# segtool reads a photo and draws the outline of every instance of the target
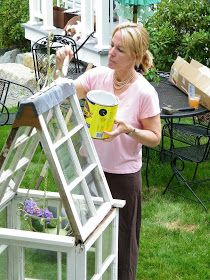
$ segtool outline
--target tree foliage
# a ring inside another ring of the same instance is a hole
[[[26,47],[29,43],[24,37],[24,28],[20,25],[23,23],[27,22],[29,18],[29,1],[27,0],[3,0],[2,2],[1,0],[0,11],[0,48],[11,48],[18,47],[22,48]]]
[[[162,0],[160,4],[158,4],[157,11],[152,17],[150,17],[145,25],[150,34],[151,41],[150,42],[150,49],[154,56],[156,68],[163,71],[169,71],[173,62],[178,55],[189,61],[193,58],[205,65],[209,67],[210,63],[210,5],[209,0]]]

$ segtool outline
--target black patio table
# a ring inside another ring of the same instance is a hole
[[[173,110],[174,109],[186,108],[189,109],[188,100],[188,96],[174,85],[166,78],[161,78],[161,79],[160,83],[156,84],[157,83],[152,83],[158,94],[160,106],[161,109],[164,107],[171,106]],[[161,118],[166,120],[169,119],[191,117],[198,115],[207,113],[208,109],[204,108],[203,106],[199,105],[199,108],[194,110],[188,110],[176,111],[172,113],[174,114],[166,114],[161,110],[161,115],[160,113]]]
[[[193,110],[189,110],[188,100],[188,96],[169,81],[168,77],[161,77],[160,83],[151,83],[156,90],[158,94],[161,111],[160,116],[169,126],[170,140],[169,157],[174,146],[173,139],[173,124],[181,118],[187,118],[196,116],[204,114],[208,112],[208,109],[204,108],[203,106],[199,105],[198,109]],[[149,148],[145,147],[146,149],[146,179],[147,187],[149,187],[149,180],[148,176],[149,168]],[[163,138],[162,143],[159,151],[160,153],[160,158],[163,159],[168,158],[168,153],[164,150],[163,146]],[[165,113],[165,111],[161,108],[169,106],[175,111],[171,114]],[[180,111],[175,109],[181,109],[185,108],[188,110],[182,110]]]
[[[200,197],[197,192],[197,188],[202,183],[209,181],[209,179],[195,179],[197,168],[199,163],[209,160],[209,154],[210,140],[209,134],[205,129],[205,127],[193,125],[188,126],[188,124],[180,123],[178,119],[188,118],[208,113],[210,111],[199,104],[198,109],[192,110],[175,111],[171,114],[165,114],[169,113],[161,108],[171,105],[173,109],[185,108],[189,109],[188,102],[188,95],[181,91],[166,78],[161,78],[161,82],[158,84],[153,84],[158,94],[161,111],[160,117],[166,122],[162,129],[162,143],[159,151],[161,160],[169,160],[172,168],[172,175],[163,193],[163,194],[168,190],[174,177],[180,183],[191,192],[191,197],[187,195],[185,196],[180,190],[176,192],[171,186],[170,190],[177,194],[199,203],[207,212],[207,207],[204,203],[208,201],[206,198]],[[185,166],[184,161],[186,160],[195,163],[196,167],[192,178],[185,177],[183,173]],[[182,141],[188,141],[186,147],[175,147],[174,139]],[[163,136],[167,136],[170,137],[170,145],[168,149],[164,149]],[[147,160],[146,173],[147,187],[149,187],[148,174],[149,148],[147,151]],[[199,138],[203,136],[207,138],[209,142],[201,143]],[[193,142],[196,138],[196,142],[190,143],[191,135]]]
[[[188,95],[183,92],[176,87],[176,86],[171,83],[167,77],[161,77],[160,83],[157,84],[153,83],[153,85],[155,88],[158,94],[160,107],[161,109],[160,117],[167,123],[169,123],[170,129],[170,150],[174,147],[173,140],[173,125],[174,121],[177,122],[177,119],[184,118],[194,117],[195,116],[204,114],[208,112],[208,109],[200,105],[199,105],[198,109],[194,109],[189,107],[188,102]],[[165,107],[173,108],[171,109],[175,111],[171,114],[169,114],[170,110],[168,111],[164,110]]]

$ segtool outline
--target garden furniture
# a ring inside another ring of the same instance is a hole
[[[10,125],[13,123],[16,116],[19,104],[19,101],[25,97],[25,96],[29,96],[33,95],[33,91],[28,87],[12,81],[0,78],[0,125]],[[7,105],[8,97],[10,97],[12,96],[15,109],[13,112],[10,112]]]
[[[35,75],[36,80],[41,88],[43,87],[48,72],[48,78],[49,76],[49,70],[53,76],[56,67],[55,64],[55,55],[57,49],[66,46],[71,46],[74,56],[69,64],[67,73],[66,77],[73,79],[77,78],[85,69],[83,64],[79,60],[77,52],[77,47],[76,43],[70,36],[62,35],[53,35],[52,33],[51,39],[49,35],[42,38],[35,42],[32,46],[32,53],[34,65]],[[52,81],[53,79],[55,77],[52,77]]]
[[[169,188],[174,177],[176,177],[180,183],[184,184],[206,211],[207,209],[203,202],[193,189],[191,185],[200,184],[195,179],[198,164],[202,162],[210,160],[209,153],[209,139],[210,135],[208,131],[209,123],[208,110],[202,106],[194,110],[188,107],[188,96],[169,82],[167,78],[162,78],[159,84],[154,84],[159,96],[161,112],[161,117],[164,121],[162,129],[162,136],[161,143],[157,149],[160,154],[161,159],[163,160],[167,158],[171,164],[173,174],[168,183],[164,191],[164,194],[168,189],[173,190],[173,187]],[[189,183],[181,173],[184,169],[186,161],[190,161],[196,164],[194,173],[191,178]],[[146,180],[148,188],[149,186],[149,148],[145,148],[147,149],[146,157],[147,155],[146,170]],[[185,124],[186,118],[192,118],[192,123]],[[182,162],[182,166],[179,170],[178,163],[180,161]],[[169,140],[169,144],[167,148],[166,147],[167,138]],[[179,190],[179,194],[181,194],[182,190]],[[168,111],[164,108],[169,108]]]

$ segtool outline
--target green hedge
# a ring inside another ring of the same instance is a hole
[[[189,61],[193,58],[205,65],[209,67],[210,63],[210,5],[209,0],[162,0],[160,4],[158,4],[157,12],[151,17],[150,17],[145,25],[150,34],[151,39],[150,44],[150,49],[154,56],[156,68],[163,71],[169,71],[172,64],[178,55]]]
[[[29,18],[29,1],[27,0],[2,0],[0,6],[0,48],[3,49],[18,47],[19,48],[24,48],[28,46],[30,42],[24,38],[24,28],[20,25],[23,23],[27,22]]]

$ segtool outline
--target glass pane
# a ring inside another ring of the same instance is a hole
[[[68,131],[72,130],[73,128],[77,126],[80,122],[79,123],[76,117],[76,113],[74,112],[73,105],[73,97],[70,97],[65,100],[63,104],[61,104],[61,111],[66,124],[67,124],[67,127]],[[69,103],[71,102],[72,104]]]
[[[74,179],[78,177],[76,170],[75,162],[71,157],[72,148],[72,144],[71,145],[70,141],[64,143],[56,150],[59,161],[63,172],[66,180],[67,184],[71,183]]]
[[[44,114],[43,115],[46,122],[47,123],[48,131],[50,135],[52,142],[54,143],[63,136],[63,134],[60,129],[57,119],[55,117],[53,109],[48,112]]]
[[[102,277],[102,280],[108,280],[112,279],[111,276],[112,276],[111,272],[112,272],[111,268],[111,264],[106,271],[104,273]]]
[[[95,263],[96,259],[95,246],[95,242],[87,252],[87,280],[90,280],[95,274],[95,268],[96,264]]]
[[[82,117],[79,113],[80,108],[79,108],[76,106],[79,105],[79,107],[80,107],[79,100],[77,98],[76,96],[76,98],[78,101],[78,102],[77,104],[75,101],[74,96],[71,96],[65,100],[65,105],[68,101],[70,105],[71,103],[72,114],[71,121],[76,125],[72,126],[74,127],[78,124],[81,124],[81,117]],[[68,129],[69,131],[73,128],[70,126],[68,126]]]
[[[8,267],[8,248],[7,248],[4,250],[3,251],[4,245],[1,244],[0,247],[0,251],[2,251],[0,255],[0,279],[8,279],[8,272],[9,274]]]
[[[0,212],[0,227],[5,228],[7,227],[7,213],[6,209],[8,208],[6,208]]]
[[[71,130],[78,125],[78,123],[73,112],[71,105],[67,102],[66,102],[62,104],[61,103],[60,109],[56,108],[51,109],[50,111],[44,114],[43,115],[45,120],[47,124],[48,129],[52,142],[54,143],[59,139],[64,136],[59,123],[64,119],[66,124],[67,124],[67,128],[69,131]],[[61,118],[56,114],[56,110],[61,110],[61,113],[63,117]]]
[[[104,262],[108,256],[110,256],[112,253],[112,222],[106,229],[103,233],[102,238],[103,249],[102,250],[102,262]]]
[[[10,149],[11,154],[9,155],[11,156],[7,156],[7,162],[5,166],[4,170],[9,169],[11,169],[11,167],[14,163],[15,161],[17,165],[17,159],[19,159],[19,160],[23,157],[27,158],[31,156],[31,147],[35,141],[36,141],[38,136],[37,133],[33,134],[33,136],[29,137],[29,136],[30,131],[28,134],[23,134],[17,138],[15,142],[15,146],[12,150]],[[18,133],[19,135],[19,131],[18,129]],[[30,130],[31,132],[31,129]]]
[[[25,249],[25,278],[40,279],[46,279],[55,280],[59,279],[66,280],[66,258],[65,254],[62,254],[61,261],[62,268],[61,271],[61,278],[57,278],[57,252],[43,250],[37,249]]]
[[[104,204],[104,200],[102,192],[103,186],[103,181],[101,175],[98,170],[98,167],[96,167],[91,173],[86,176],[86,178],[85,178],[89,188],[92,197],[95,202],[95,206],[96,205],[100,206],[103,202]],[[97,198],[99,199],[96,199]]]
[[[86,223],[92,215],[91,214],[90,207],[91,209],[91,203],[92,202],[88,201],[87,195],[83,194],[86,192],[88,192],[88,189],[86,184],[84,183],[86,182],[81,182],[77,187],[76,186],[72,192],[72,196],[75,203],[75,208],[76,206],[77,213],[80,219],[80,221],[82,225],[86,224]]]
[[[86,148],[84,144],[82,139],[84,139],[83,132],[84,134],[83,130],[78,132],[72,136],[72,141],[74,145],[74,148],[76,152],[77,156],[81,166],[82,170],[84,170],[88,165],[92,163],[91,160],[89,152],[89,149]]]

